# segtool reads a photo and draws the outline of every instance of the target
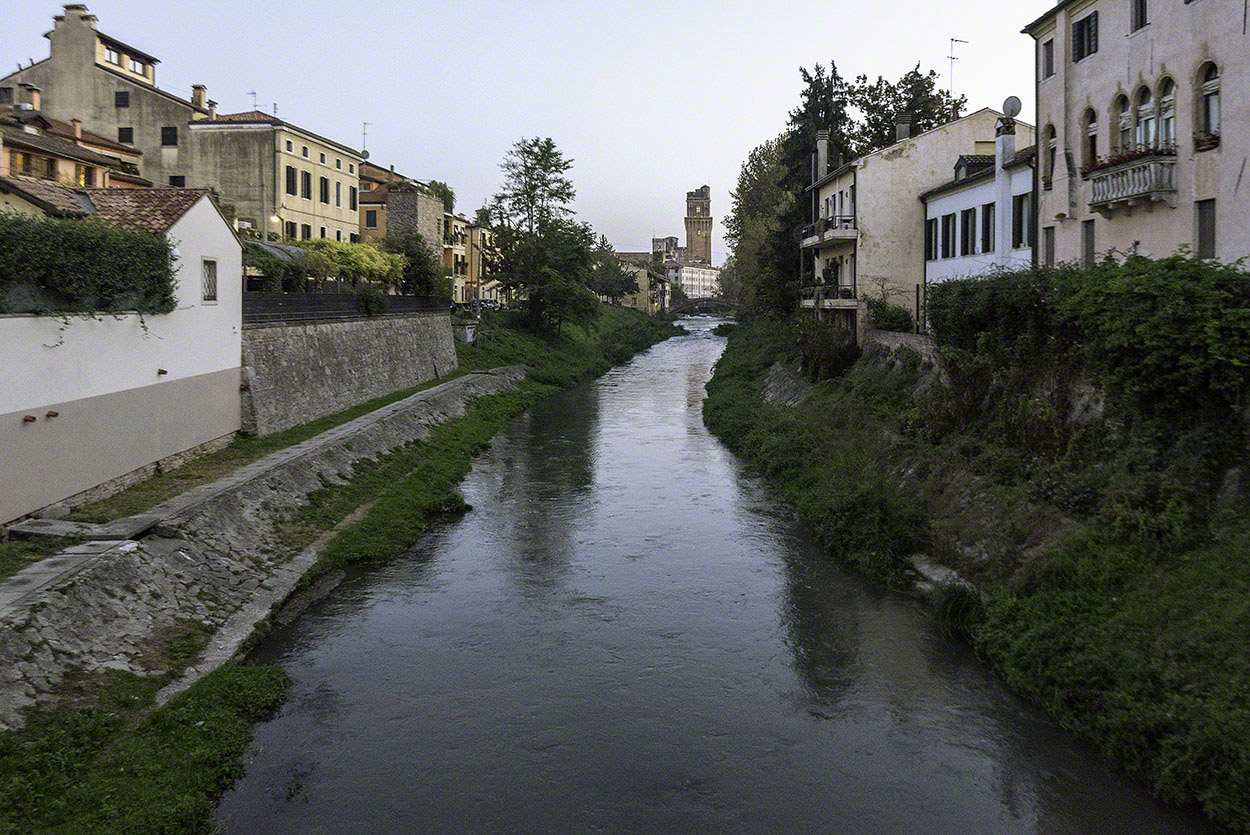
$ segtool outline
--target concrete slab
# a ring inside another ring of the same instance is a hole
[[[36,519],[32,518],[10,525],[8,529],[10,535],[16,534],[19,538],[41,536],[47,537],[68,538],[94,537],[97,526],[92,524],[52,519]]]

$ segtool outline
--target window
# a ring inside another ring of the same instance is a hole
[[[12,87],[0,87],[0,105],[10,105],[14,103],[14,91]]]
[[[349,164],[348,169],[349,169],[349,173],[355,173],[355,165],[353,164]]]
[[[1033,237],[1031,211],[1032,192],[1013,196],[1012,207],[1012,247],[1018,249],[1031,246]]]
[[[307,224],[302,224],[300,230],[300,238],[306,240],[311,239],[312,235],[312,229],[311,225]]]
[[[1212,259],[1216,257],[1216,200],[1201,200],[1195,203],[1197,232],[1196,237],[1196,253],[1199,258]]]
[[[44,158],[44,179],[55,180],[57,179],[57,163],[55,159],[51,158]]]
[[[320,232],[319,237],[324,240],[327,236],[327,230],[325,226],[320,227]]]
[[[1142,150],[1154,148],[1156,141],[1156,120],[1153,97],[1149,89],[1142,89],[1138,95],[1137,102],[1137,121],[1135,138],[1138,150]]]
[[[301,171],[301,192],[300,196],[304,199],[312,199],[312,185],[311,172],[307,171]]]
[[[321,164],[325,164],[327,159],[325,153],[321,153],[319,156],[319,160]]]
[[[1096,163],[1098,158],[1097,147],[1098,129],[1096,112],[1092,108],[1086,111],[1085,120],[1085,134],[1086,138],[1085,147],[1085,166],[1088,168]]]
[[[1117,150],[1122,153],[1127,152],[1132,149],[1132,143],[1133,123],[1130,105],[1127,97],[1122,95],[1116,101],[1116,112],[1118,116],[1118,135]]]
[[[1051,39],[1044,42],[1041,47],[1042,55],[1042,78],[1045,79],[1055,75],[1054,50],[1054,41]]]
[[[960,255],[965,256],[975,254],[976,250],[977,220],[977,212],[975,208],[962,210],[960,220]]]
[[[294,239],[297,234],[297,230],[295,222],[291,221],[285,222],[285,236],[289,239]]]
[[[1098,12],[1094,12],[1073,24],[1073,53],[1074,61],[1080,61],[1098,52]]]
[[[295,183],[295,165],[288,165],[286,168],[286,193],[294,197],[296,188]]]
[[[349,208],[352,212],[357,210],[357,203],[358,195],[357,188],[353,186],[349,186]]]
[[[1135,32],[1143,28],[1149,23],[1148,14],[1148,0],[1132,0],[1132,12],[1131,31]]]
[[[335,207],[342,207],[342,182],[335,182]]]
[[[319,199],[322,204],[328,204],[330,201],[330,195],[329,180],[325,177],[321,177],[319,180]]]
[[[166,126],[161,128],[161,145],[164,147],[176,147],[178,144],[178,129],[175,125],[174,127]]]
[[[1055,128],[1048,125],[1043,132],[1043,140],[1045,144],[1042,175],[1043,189],[1051,190],[1057,156],[1057,140]]]
[[[301,153],[304,158],[309,158],[309,148],[306,146],[301,146]]]
[[[1054,266],[1055,262],[1055,228],[1052,226],[1043,228],[1043,262],[1045,266]]]
[[[340,230],[336,230],[336,241],[342,242],[342,231]]]
[[[982,206],[981,213],[981,252],[986,253],[993,253],[996,249],[996,203],[987,203]]]
[[[91,188],[95,187],[96,183],[95,176],[95,168],[91,166],[81,165],[76,165],[76,181],[80,187]]]
[[[930,218],[926,220],[925,231],[925,252],[926,261],[933,261],[938,259],[937,237],[939,220],[936,218]]]
[[[1201,112],[1200,123],[1204,134],[1208,137],[1219,136],[1221,119],[1220,94],[1220,78],[1218,69],[1214,63],[1208,63],[1202,71],[1201,80]]]
[[[133,144],[134,139],[133,134],[133,127],[118,127],[118,142],[124,144]]]
[[[182,175],[169,176],[169,184],[170,186],[182,188],[186,186],[186,178]]]
[[[356,243],[360,242],[360,236],[355,233],[349,233],[349,242]]]
[[[285,140],[285,150],[288,152],[293,152],[293,142],[290,140]]]
[[[209,259],[202,260],[202,300],[205,302],[216,302],[218,298],[217,275],[217,261]]]
[[[1094,267],[1096,259],[1095,232],[1095,223],[1094,219],[1084,220],[1082,225],[1083,249],[1083,262],[1085,267]]]
[[[142,62],[132,57],[129,62],[129,68],[131,72],[142,75],[146,73],[146,65]]]
[[[342,168],[342,160],[338,158],[336,158],[335,163],[335,168],[341,170]]]
[[[1173,148],[1176,142],[1175,129],[1175,83],[1169,78],[1165,78],[1160,85],[1159,96],[1159,147],[1164,148]]]
[[[941,254],[943,258],[950,258],[955,256],[956,215],[952,213],[942,217],[941,222]]]
[[[130,105],[130,95],[128,91],[116,91],[114,96],[116,108],[128,108]]]
[[[106,47],[105,52],[105,57],[107,62],[116,65],[120,65],[120,55],[116,50],[110,47]]]

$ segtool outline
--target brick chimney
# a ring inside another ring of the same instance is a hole
[[[192,88],[191,102],[193,106],[201,110],[206,109],[206,86],[201,84],[194,84]]]
[[[912,124],[912,118],[911,114],[903,113],[896,116],[896,142],[901,142],[911,138]]]
[[[216,118],[217,112],[217,102],[213,100],[208,100],[207,103],[209,114],[209,119],[211,120]]]
[[[81,140],[82,138],[82,120],[75,117],[70,120],[74,133],[76,139]]]
[[[816,148],[816,164],[815,179],[821,179],[829,172],[829,142],[830,132],[826,130],[817,131]]]
[[[39,87],[28,83],[20,83],[18,86],[18,105],[29,105],[29,109],[37,111],[41,110],[41,91]]]

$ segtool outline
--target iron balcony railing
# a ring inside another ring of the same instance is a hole
[[[244,324],[314,322],[362,318],[367,315],[360,296],[354,292],[326,293],[244,292],[242,298],[243,302],[242,319]],[[385,295],[383,310],[373,315],[389,315],[449,311],[448,301],[416,296]]]
[[[857,223],[855,215],[840,215],[831,217],[824,217],[813,223],[803,227],[800,231],[800,237],[805,245],[809,246],[823,241],[853,238],[857,231]]]
[[[801,299],[806,302],[818,302],[836,300],[857,300],[857,287],[853,280],[852,282],[843,284],[827,284],[804,287],[801,291]]]
[[[1172,207],[1176,206],[1175,155],[1161,152],[1093,171],[1090,175],[1091,191],[1090,207],[1096,211],[1106,213],[1120,206],[1130,207],[1145,202],[1165,202]]]

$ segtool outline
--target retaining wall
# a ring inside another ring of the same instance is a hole
[[[243,331],[242,350],[243,431],[264,436],[442,376],[457,368],[449,312],[435,312],[392,315],[316,324],[271,324],[246,326]]]

